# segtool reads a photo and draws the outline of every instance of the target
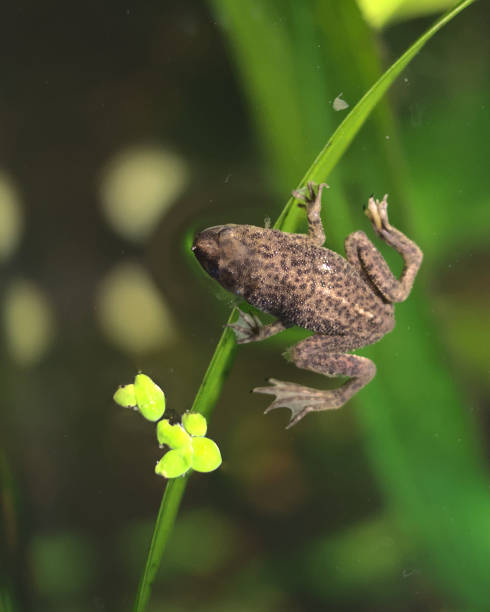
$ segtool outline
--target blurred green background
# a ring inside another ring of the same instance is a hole
[[[112,392],[142,368],[166,390],[168,406],[180,412],[189,409],[234,300],[203,274],[188,250],[196,229],[229,222],[263,225],[265,216],[274,219],[328,137],[370,85],[432,22],[425,14],[449,2],[245,1],[181,2],[86,3],[75,8],[59,3],[20,3],[5,8],[1,25],[0,158],[0,373],[2,384],[0,419],[1,538],[0,609],[43,611],[128,610],[132,605],[164,485],[152,472],[159,455],[151,425],[112,403]],[[209,435],[219,443],[225,463],[217,473],[192,476],[148,610],[174,611],[441,610],[490,609],[490,492],[488,487],[490,323],[488,268],[490,264],[490,117],[490,5],[478,1],[436,35],[402,75],[329,178],[325,217],[329,247],[341,250],[345,234],[368,226],[361,209],[370,194],[390,193],[391,221],[419,243],[426,258],[409,302],[397,306],[397,328],[379,344],[359,352],[377,361],[378,377],[342,410],[311,416],[286,433],[287,410],[261,416],[269,398],[248,394],[268,376],[322,386],[325,380],[287,365],[280,353],[299,336],[296,329],[261,344],[241,348],[210,423]],[[380,246],[395,271],[402,267],[398,258]],[[350,107],[335,111],[339,96]]]

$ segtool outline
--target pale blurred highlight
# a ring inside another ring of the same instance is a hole
[[[148,237],[165,212],[181,194],[188,182],[188,168],[184,160],[177,154],[164,149],[154,148],[133,148],[118,154],[108,165],[103,173],[100,185],[100,195],[104,213],[111,227],[125,238],[135,242],[142,242]]]
[[[5,172],[0,171],[0,262],[6,260],[15,250],[18,244],[21,234],[23,222],[21,208],[18,193],[12,181]]]
[[[5,297],[3,315],[6,339],[8,351],[11,356],[19,365],[26,366],[34,365],[42,359],[50,345],[54,335],[54,319],[51,306],[45,293],[35,284],[26,280],[15,280],[7,290]]]
[[[400,21],[411,18],[418,17],[445,10],[456,5],[456,0],[358,0],[358,4],[364,17],[369,24],[376,28],[381,28],[392,22]]]
[[[118,266],[109,273],[101,283],[96,297],[97,317],[103,331],[109,340],[122,349],[131,353],[143,353],[171,345],[175,340],[177,335],[174,321],[161,294],[144,268],[134,263],[125,263]]]

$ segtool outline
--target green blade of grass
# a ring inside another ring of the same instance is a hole
[[[303,186],[309,180],[318,181],[325,180],[386,91],[407,65],[430,38],[442,27],[475,0],[463,0],[453,9],[444,15],[415,42],[381,77],[362,98],[347,116],[334,133],[304,176],[298,187]],[[135,612],[142,612],[146,607],[151,591],[151,586],[173,527],[188,478],[184,477],[167,483],[155,527],[149,552],[134,607]],[[235,343],[232,330],[226,328],[220,339],[193,404],[192,410],[200,412],[206,416],[210,415],[218,398],[226,376],[231,367]],[[212,3],[218,12],[225,16],[231,35],[241,38],[240,28],[243,23],[239,16],[243,10],[251,11],[257,3],[257,10],[266,3],[249,2],[246,9],[231,0],[214,0]],[[297,210],[290,198],[274,227],[287,231],[291,229],[296,223]],[[265,46],[275,44],[273,29],[262,42]],[[234,321],[238,313],[234,308],[228,322]],[[263,56],[254,51],[255,61],[262,61]],[[247,43],[251,49],[256,45]],[[268,87],[265,81],[262,86]],[[282,129],[290,128],[283,125]]]
[[[171,480],[167,482],[155,525],[149,551],[133,608],[135,612],[141,612],[145,610],[151,593],[151,587],[161,562],[162,557],[172,531],[189,476],[189,474],[182,477]],[[219,397],[223,384],[232,365],[236,345],[233,332],[227,327],[222,334],[195,398],[192,407],[191,411],[199,412],[208,418]],[[233,320],[236,309],[234,309],[228,322]]]
[[[296,71],[297,62],[290,36],[283,19],[277,19],[276,7],[273,1],[241,3],[227,0],[210,1],[230,45],[236,60],[236,68],[240,76],[240,83],[253,110],[252,117],[261,136],[261,144],[272,168],[272,175],[280,189],[290,188],[291,177],[298,177],[298,168],[305,168],[317,150],[309,147],[309,135],[305,134],[301,101],[302,82],[298,82]],[[277,106],[275,98],[270,96],[270,85],[272,81],[276,87],[276,95],[285,102]]]
[[[459,13],[474,2],[474,0],[463,0],[434,23],[398,60],[394,62],[365,94],[338,127],[333,134],[299,183],[298,188],[310,181],[320,182],[326,179],[338,162],[351,142],[374,108],[395,80],[414,57],[428,41],[436,33]],[[290,198],[278,219],[274,227],[287,231],[297,223],[298,209],[294,204],[294,199]]]
[[[182,497],[188,480],[188,475],[171,480],[166,485],[164,493],[155,524],[154,530],[144,570],[139,586],[134,607],[135,611],[144,611],[150,598],[152,584],[161,562],[162,556],[173,528]]]

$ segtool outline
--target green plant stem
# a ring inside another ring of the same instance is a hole
[[[166,486],[156,521],[148,555],[136,598],[134,609],[135,612],[141,611],[145,609],[151,593],[151,587],[159,567],[162,556],[173,528],[180,504],[188,479],[188,475],[168,481]]]
[[[367,117],[378,103],[397,77],[414,57],[428,41],[435,34],[465,8],[472,4],[476,0],[463,0],[439,19],[407,49],[397,61],[393,63],[364,95],[338,127],[335,131],[303,177],[298,186],[299,189],[309,181],[321,182],[327,178],[342,156],[364,123]],[[297,223],[298,207],[293,205],[295,201],[291,196],[279,217],[274,227],[287,231]]]
[[[299,184],[299,189],[310,180],[319,182],[326,179],[374,108],[386,91],[407,65],[433,35],[465,8],[475,0],[464,0],[444,15],[417,40],[376,82],[361,99],[338,127],[308,170]],[[189,476],[168,482],[160,507],[144,572],[140,584],[134,608],[134,612],[144,612],[149,598],[152,584],[170,535]],[[219,396],[226,377],[231,367],[235,344],[232,331],[227,327],[222,334],[194,401],[192,409],[209,417]],[[297,222],[298,212],[291,197],[274,226],[288,232]],[[237,18],[236,8],[237,4],[230,0],[212,0],[217,11],[228,13],[226,17]],[[238,311],[234,308],[227,323],[235,320]],[[239,18],[234,25],[239,26]]]
[[[167,482],[155,525],[150,546],[143,573],[140,582],[134,606],[134,612],[144,612],[149,599],[152,585],[170,536],[190,474],[171,480]],[[207,417],[211,412],[218,398],[227,375],[232,365],[236,345],[233,332],[227,327],[222,334],[195,398],[192,408],[192,412],[199,412]],[[237,310],[233,309],[228,322],[232,322],[237,315]]]

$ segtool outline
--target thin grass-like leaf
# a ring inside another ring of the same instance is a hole
[[[354,107],[335,131],[304,176],[298,187],[304,186],[309,181],[321,182],[327,178],[376,105],[403,70],[427,42],[435,34],[461,11],[474,2],[474,0],[463,0],[439,19],[395,62],[384,73]],[[292,198],[290,198],[274,226],[279,229],[286,231],[296,222],[295,217],[299,214]]]

